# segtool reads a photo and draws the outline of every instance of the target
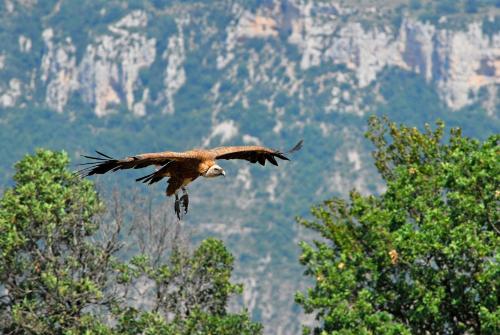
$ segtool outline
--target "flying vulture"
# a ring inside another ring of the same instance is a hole
[[[175,195],[175,203],[174,208],[178,218],[181,219],[181,204],[186,215],[189,202],[186,186],[200,176],[211,178],[225,175],[223,168],[216,164],[216,160],[242,159],[253,163],[257,162],[264,166],[267,160],[274,165],[278,165],[276,158],[284,160],[290,160],[284,155],[292,153],[301,149],[303,141],[301,139],[291,150],[284,152],[261,146],[225,146],[207,150],[198,149],[182,152],[172,152],[168,151],[155,153],[147,153],[126,157],[122,159],[115,159],[98,151],[96,156],[82,156],[94,161],[81,164],[89,166],[77,172],[80,176],[84,177],[96,174],[102,174],[124,169],[139,169],[152,165],[156,166],[158,170],[135,180],[145,183],[152,184],[159,181],[165,177],[168,177],[166,192],[167,196]],[[182,189],[183,195],[179,198],[178,191]]]

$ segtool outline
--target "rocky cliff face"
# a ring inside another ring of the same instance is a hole
[[[248,166],[228,165],[235,175],[227,184],[193,185],[193,207],[205,205],[209,196],[218,197],[217,205],[211,205],[203,215],[192,213],[191,222],[200,235],[216,234],[224,238],[238,258],[237,278],[245,284],[244,302],[253,313],[263,321],[269,334],[290,334],[299,332],[300,325],[294,318],[293,292],[299,288],[300,268],[288,265],[296,261],[297,251],[293,246],[281,248],[272,243],[278,240],[298,241],[304,234],[291,220],[290,206],[298,206],[304,212],[308,205],[334,194],[345,194],[354,187],[364,192],[383,190],[370,165],[369,151],[361,136],[363,129],[349,120],[357,120],[385,103],[380,87],[380,79],[387,69],[396,68],[416,74],[436,89],[443,104],[456,113],[475,104],[485,109],[495,123],[499,117],[500,52],[500,31],[485,32],[482,26],[496,15],[477,16],[457,28],[446,27],[446,16],[437,23],[423,22],[407,11],[396,14],[372,7],[348,6],[339,1],[261,1],[251,5],[244,1],[190,2],[173,2],[167,7],[145,0],[143,6],[130,8],[118,0],[101,3],[82,1],[93,24],[81,23],[71,4],[55,1],[48,5],[33,1],[5,1],[0,9],[4,28],[12,42],[0,46],[0,107],[11,108],[45,106],[57,113],[80,113],[90,109],[99,119],[125,112],[143,120],[155,114],[170,118],[174,130],[176,117],[191,110],[200,111],[190,121],[205,125],[197,145],[210,146],[233,142],[252,144],[275,143],[277,138],[291,139],[303,136],[317,142],[301,156],[303,160],[286,169],[258,171]],[[392,16],[399,15],[398,24],[373,24],[365,18]],[[14,21],[31,19],[37,24],[26,34]]]
[[[451,109],[458,110],[476,101],[479,90],[484,87],[488,92],[485,106],[491,114],[495,112],[492,100],[496,99],[496,88],[500,81],[500,32],[488,35],[482,31],[482,21],[467,23],[461,30],[441,28],[405,15],[399,27],[389,26],[364,27],[362,23],[350,19],[347,23],[343,18],[353,16],[352,8],[342,8],[337,2],[291,1],[270,1],[259,7],[248,8],[237,3],[229,7],[229,21],[225,27],[215,26],[208,18],[201,19],[191,6],[176,6],[168,12],[172,16],[176,16],[177,33],[166,32],[162,38],[168,41],[166,50],[158,52],[156,38],[148,38],[148,19],[152,15],[146,10],[133,10],[118,20],[109,24],[104,31],[94,34],[89,44],[77,46],[84,49],[84,55],[77,63],[76,48],[71,37],[60,31],[58,41],[54,41],[54,31],[57,27],[46,26],[40,37],[45,43],[40,68],[34,69],[46,88],[45,101],[48,106],[59,112],[63,111],[70,96],[76,92],[80,93],[85,103],[93,106],[95,115],[104,116],[116,110],[115,106],[123,103],[129,111],[139,116],[147,114],[146,103],[151,101],[147,89],[138,81],[140,70],[150,67],[157,57],[166,61],[163,69],[164,85],[161,99],[164,104],[163,112],[175,113],[174,95],[186,82],[183,64],[186,57],[186,44],[197,43],[183,32],[183,26],[200,23],[207,25],[197,33],[201,39],[216,35],[226,38],[210,50],[216,59],[216,64],[205,64],[221,70],[230,70],[232,63],[246,62],[249,69],[247,80],[268,78],[259,76],[255,79],[255,71],[252,67],[252,58],[243,60],[241,54],[249,54],[244,42],[250,39],[260,40],[270,43],[268,52],[279,54],[291,91],[286,91],[292,95],[304,88],[303,71],[321,66],[323,77],[334,78],[338,85],[330,85],[330,108],[355,113],[366,112],[354,100],[345,105],[341,103],[343,93],[337,86],[346,83],[356,89],[362,89],[377,81],[378,76],[385,67],[396,67],[417,73],[436,86],[440,96]],[[28,85],[20,85],[19,78],[11,78],[10,82],[2,83],[0,103],[5,107],[14,105],[18,96],[35,88]],[[19,53],[31,52],[31,39],[19,34]],[[284,49],[294,45],[298,51],[298,59],[289,59]],[[0,68],[6,67],[6,55],[2,54]],[[343,71],[327,69],[337,65],[343,66]],[[12,4],[7,10],[16,11]],[[193,33],[192,27],[187,27]]]
[[[46,84],[46,104],[58,112],[63,112],[70,96],[77,91],[81,94],[84,102],[89,105],[94,107],[94,113],[98,116],[104,116],[112,112],[115,106],[124,103],[129,111],[138,116],[143,116],[145,112],[144,102],[148,98],[147,89],[143,89],[143,94],[138,97],[134,96],[139,89],[138,80],[139,71],[143,68],[151,65],[156,57],[156,40],[152,38],[148,39],[144,33],[135,31],[147,29],[147,14],[143,11],[133,11],[118,21],[109,25],[106,33],[97,36],[93,42],[85,47],[84,55],[79,63],[76,62],[76,49],[69,35],[60,42],[53,42],[54,33],[53,28],[49,27],[43,31],[42,36],[47,49],[42,59],[41,76],[42,82]]]

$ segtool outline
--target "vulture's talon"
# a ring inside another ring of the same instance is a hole
[[[176,194],[174,206],[174,209],[178,219],[181,220],[180,205],[180,201],[178,195]]]
[[[180,202],[182,202],[182,206],[184,210],[184,214],[187,214],[188,210],[189,202],[189,198],[187,193],[180,198]]]

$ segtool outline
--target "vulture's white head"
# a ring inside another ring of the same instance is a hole
[[[209,178],[221,176],[225,176],[225,171],[219,165],[215,164],[211,166],[203,176]]]

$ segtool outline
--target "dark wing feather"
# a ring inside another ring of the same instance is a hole
[[[172,161],[179,161],[193,159],[199,159],[194,152],[186,152],[182,153],[174,152],[149,153],[126,157],[122,159],[115,159],[96,150],[97,156],[91,156],[83,155],[83,157],[93,160],[92,162],[84,163],[79,165],[86,165],[87,167],[78,171],[77,174],[82,177],[90,176],[96,174],[103,174],[109,172],[113,172],[124,169],[138,169],[153,165],[165,165]]]
[[[258,163],[264,166],[267,160],[272,164],[278,166],[277,158],[284,160],[289,160],[289,158],[285,156],[285,154],[292,153],[301,149],[303,142],[301,139],[291,150],[284,153],[280,151],[261,146],[245,146],[225,147],[221,147],[210,150],[215,159],[242,159],[253,163],[260,162]]]
[[[165,177],[165,173],[169,167],[172,161],[169,161],[169,162],[159,169],[153,172],[152,173],[136,179],[136,181],[138,181],[149,184],[152,184],[159,181],[163,178]]]
[[[276,166],[278,166],[278,164],[275,158],[273,157],[275,156],[269,155],[265,158],[270,162],[270,163]]]

